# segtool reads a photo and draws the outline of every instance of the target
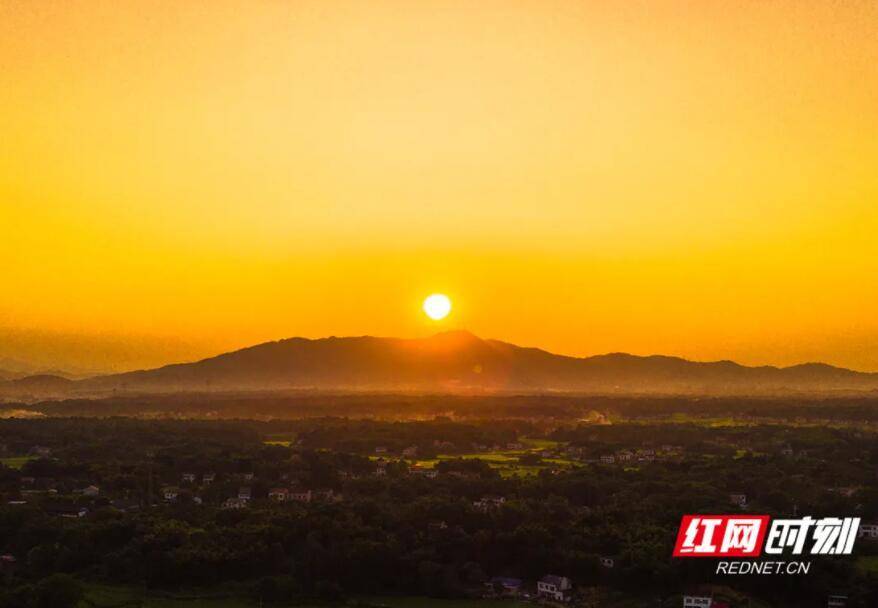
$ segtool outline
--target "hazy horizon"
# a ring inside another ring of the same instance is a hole
[[[12,340],[6,343],[18,357],[0,350],[0,370],[16,372],[64,372],[83,377],[157,368],[172,364],[190,363],[265,343],[297,338],[312,340],[367,337],[417,340],[448,332],[466,332],[484,340],[496,340],[526,348],[536,348],[557,355],[580,358],[621,353],[644,357],[656,355],[682,358],[689,361],[705,363],[730,360],[748,367],[771,366],[780,368],[813,363],[835,364],[817,359],[797,361],[783,364],[742,362],[728,357],[701,359],[664,352],[630,352],[617,349],[598,352],[574,353],[559,352],[535,343],[516,343],[499,337],[478,335],[464,328],[453,327],[428,332],[421,335],[398,336],[358,334],[350,335],[304,336],[280,336],[251,343],[220,347],[213,351],[201,350],[190,344],[180,344],[178,349],[171,343],[155,339],[155,344],[163,348],[164,356],[146,356],[137,354],[136,346],[122,339],[110,338],[96,349],[88,349],[88,342],[80,337],[66,336],[58,349],[49,352],[49,358],[44,354],[43,342],[29,350],[21,341]],[[855,371],[872,372],[876,370],[837,366]],[[28,353],[40,353],[34,358],[27,357]],[[177,352],[181,354],[176,358],[168,358]]]

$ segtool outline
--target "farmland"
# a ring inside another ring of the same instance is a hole
[[[31,456],[15,456],[17,457],[0,458],[0,464],[7,467],[14,469],[19,470],[29,461],[35,458]]]

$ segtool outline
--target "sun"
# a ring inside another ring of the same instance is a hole
[[[428,296],[423,303],[423,309],[427,316],[434,320],[440,320],[444,318],[450,313],[452,306],[451,300],[446,295],[437,293]]]

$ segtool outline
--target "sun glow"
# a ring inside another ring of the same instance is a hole
[[[0,258],[4,262],[0,303],[0,356],[46,369],[127,370],[197,359],[282,337],[346,335],[412,336],[448,323],[485,335],[572,355],[625,352],[784,365],[820,360],[865,370],[878,370],[875,262],[878,257],[878,69],[878,1],[673,2],[580,0],[492,2],[301,0],[297,2],[81,0],[74,2],[0,2]],[[456,295],[451,316],[435,321],[418,310],[418,301],[441,289]]]
[[[444,318],[450,313],[452,306],[450,299],[445,294],[432,294],[425,299],[423,303],[423,309],[427,316],[434,320],[440,320]]]

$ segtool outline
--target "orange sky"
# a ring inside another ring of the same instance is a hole
[[[479,1],[66,1],[4,0],[0,6],[0,356],[89,368],[126,368],[204,356],[225,349],[279,337],[365,334],[416,336],[451,327],[573,355],[618,351],[782,364],[818,359],[866,370],[878,365],[878,3],[861,1]],[[448,292],[456,305],[444,322],[428,322],[419,301],[433,291]]]

